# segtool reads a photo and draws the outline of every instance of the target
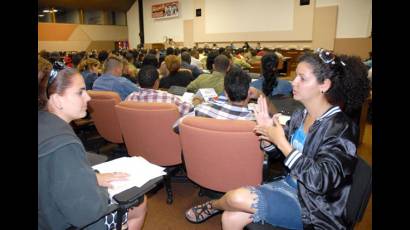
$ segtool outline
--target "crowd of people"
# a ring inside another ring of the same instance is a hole
[[[41,51],[38,58],[38,216],[38,229],[66,229],[72,226],[79,227],[91,223],[104,213],[112,201],[106,192],[112,181],[126,180],[128,175],[124,173],[101,173],[94,171],[87,160],[84,146],[71,127],[69,122],[86,116],[87,103],[90,99],[87,90],[117,91],[122,101],[159,102],[176,104],[180,115],[173,128],[178,133],[178,124],[187,116],[199,116],[217,119],[240,120],[250,120],[255,122],[254,133],[258,135],[261,149],[275,159],[282,159],[286,170],[283,175],[259,186],[247,186],[227,192],[222,198],[208,201],[203,204],[194,206],[185,212],[185,217],[191,222],[200,223],[221,212],[223,229],[241,229],[249,223],[267,223],[284,228],[299,229],[310,227],[325,229],[347,229],[345,211],[351,182],[349,182],[357,160],[358,125],[348,116],[349,112],[360,107],[369,94],[370,88],[367,68],[360,58],[354,56],[338,55],[324,49],[305,53],[299,58],[295,77],[292,82],[280,79],[277,68],[280,58],[273,49],[252,49],[247,42],[243,47],[236,49],[232,44],[224,48],[189,48],[175,49],[170,47],[165,50],[145,49],[124,50],[109,52],[105,51],[79,52],[70,53]],[[278,95],[292,97],[304,105],[294,113],[284,127],[278,121],[279,114],[272,115],[268,109],[269,99]],[[165,91],[173,86],[186,87],[188,92],[196,93],[200,88],[213,88],[219,97],[195,105]],[[129,230],[142,228],[147,210],[147,198],[141,204],[129,210],[122,220]],[[110,215],[90,225],[90,229],[113,229],[116,225],[114,216]],[[259,78],[252,82],[247,70],[254,63],[260,63],[261,71]],[[247,106],[251,99],[257,102],[254,111]]]

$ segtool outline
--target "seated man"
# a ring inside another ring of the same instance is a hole
[[[181,99],[174,95],[166,92],[157,90],[159,86],[159,74],[156,68],[152,66],[148,65],[149,66],[143,66],[140,70],[138,74],[138,82],[141,88],[138,92],[134,92],[129,95],[125,100],[126,101],[152,102],[167,103],[173,103],[177,106],[181,116],[182,116],[189,112],[193,107],[190,103],[184,102]]]
[[[228,99],[226,102],[216,101],[212,101],[198,105],[193,111],[185,116],[196,116],[220,119],[231,120],[255,120],[253,112],[247,108],[249,97],[248,91],[251,79],[247,73],[242,70],[238,68],[234,68],[226,74],[224,82],[224,90],[226,95],[228,95]],[[173,127],[175,132],[179,134],[179,125],[184,117],[182,117],[175,123]]]
[[[198,89],[203,88],[214,88],[216,92],[218,95],[223,92],[224,84],[224,77],[230,66],[230,62],[228,58],[224,55],[218,55],[214,60],[214,64],[213,62],[212,67],[213,71],[212,74],[202,74],[200,75],[193,81],[187,86],[187,91],[191,92],[196,93]],[[208,56],[209,62],[211,59],[211,53],[209,57]],[[207,63],[207,67],[208,65],[210,63]]]
[[[239,66],[240,68],[245,69],[250,69],[252,66],[248,63],[247,63],[246,59],[243,55],[244,51],[242,48],[240,48],[236,51],[236,55],[232,57],[233,63]]]
[[[202,72],[203,66],[200,60],[200,56],[198,50],[194,49],[193,49],[190,54],[191,56],[191,62],[190,64],[195,66],[201,70]]]
[[[139,91],[139,87],[124,77],[122,77],[123,65],[121,58],[113,55],[108,57],[104,63],[104,74],[95,80],[93,86],[92,90],[108,91],[112,91],[117,92],[120,96],[122,101],[131,93],[135,91]]]
[[[191,62],[191,55],[187,52],[183,52],[181,55],[181,68],[183,68],[191,70],[193,77],[196,78],[201,74],[204,72],[197,67],[197,66],[190,64]]]

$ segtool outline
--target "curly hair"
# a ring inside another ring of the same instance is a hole
[[[262,74],[264,78],[262,85],[262,90],[265,95],[266,96],[270,96],[274,87],[276,87],[278,83],[277,78],[279,74],[277,70],[278,60],[277,54],[270,52],[264,55],[261,60]]]
[[[39,91],[45,89],[47,85],[48,77],[52,68],[52,64],[47,60],[44,58],[40,56],[38,56],[38,93]],[[38,97],[38,108],[43,108],[44,106],[45,101],[43,97],[43,95],[39,94]]]
[[[181,62],[180,57],[179,57],[175,55],[169,55],[165,57],[165,63],[167,68],[171,74],[174,73],[178,72],[179,68],[180,70]]]
[[[325,96],[329,103],[340,106],[344,111],[348,113],[360,107],[368,96],[369,95],[370,87],[369,79],[367,77],[367,69],[359,57],[344,55],[335,56],[333,62],[329,63],[325,63],[317,53],[308,52],[299,57],[299,62],[307,62],[312,68],[312,72],[319,83],[323,83],[325,79],[329,79],[331,81],[331,85],[329,89],[325,94]]]
[[[80,72],[82,72],[88,69],[91,69],[92,66],[97,66],[97,68],[100,64],[100,63],[97,59],[91,58],[85,58],[87,59],[83,59],[80,63],[77,68]]]

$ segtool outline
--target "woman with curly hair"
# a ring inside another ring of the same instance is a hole
[[[252,222],[261,222],[284,228],[293,229],[311,228],[324,229],[348,229],[352,227],[347,218],[346,206],[351,189],[351,179],[357,160],[357,137],[359,133],[358,126],[344,113],[360,107],[369,93],[369,81],[367,77],[367,70],[360,58],[343,55],[337,56],[327,50],[321,50],[315,53],[306,53],[300,57],[296,72],[296,77],[292,83],[294,99],[300,101],[305,107],[294,112],[290,120],[284,128],[280,125],[277,113],[273,117],[269,116],[265,97],[261,96],[255,110],[255,114],[258,124],[254,130],[259,136],[262,148],[268,153],[278,157],[283,154],[286,172],[283,176],[263,185],[242,187],[228,192],[220,199],[212,200],[189,209],[185,215],[189,221],[199,223],[222,211],[222,223],[223,229],[240,229]]]
[[[169,89],[172,86],[176,86],[187,87],[187,86],[190,82],[194,80],[194,78],[190,70],[183,70],[179,67],[181,67],[181,58],[175,55],[169,55],[165,57],[165,62],[164,60],[167,70],[169,71],[169,75],[166,77],[161,78],[159,88],[165,89]]]
[[[78,69],[83,77],[86,85],[86,90],[91,90],[94,82],[97,79],[99,71],[100,63],[97,59],[91,58],[87,58],[80,62]]]

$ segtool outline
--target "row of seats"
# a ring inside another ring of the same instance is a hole
[[[91,91],[87,91],[91,98],[88,104],[88,110],[99,134],[108,141],[119,144],[125,143],[129,156],[141,156],[155,164],[166,167],[180,165],[184,162],[188,178],[202,187],[221,192],[225,192],[246,185],[257,185],[262,183],[263,154],[260,149],[258,138],[254,135],[253,130],[255,123],[251,121],[225,120],[197,117],[186,117],[180,125],[180,136],[173,132],[172,126],[179,117],[179,113],[176,105],[164,103],[148,103],[128,101],[122,103],[117,93],[108,91]],[[371,193],[372,177],[371,169],[364,160],[359,157],[352,180],[352,189],[348,199],[347,216],[351,227],[361,220],[365,210]],[[167,196],[167,204],[172,203],[172,194],[169,174],[164,177]],[[244,228],[250,230],[263,229],[274,229],[272,225],[250,224]]]
[[[88,104],[88,110],[100,135],[110,142],[119,144],[124,143],[130,156],[141,156],[152,163],[166,167],[176,166],[182,163],[182,154],[188,178],[203,187],[220,192],[225,192],[246,185],[256,185],[262,183],[263,154],[260,149],[258,140],[252,131],[255,123],[250,121],[225,120],[197,117],[188,117],[180,124],[180,136],[172,130],[172,126],[179,117],[179,113],[176,105],[165,103],[151,103],[128,101],[121,102],[120,98],[117,93],[105,91],[91,91],[87,91],[91,98]],[[169,180],[166,176],[165,184],[168,197],[167,202],[172,204],[172,195]]]

